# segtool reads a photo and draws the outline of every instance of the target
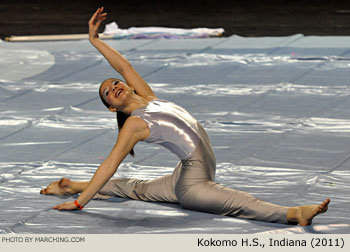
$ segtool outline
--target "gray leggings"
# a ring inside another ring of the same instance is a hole
[[[260,200],[245,192],[228,188],[214,182],[216,166],[216,161],[208,136],[200,124],[198,124],[201,137],[200,142],[189,159],[183,160],[178,164],[173,173],[151,180],[125,179],[111,179],[98,193],[106,196],[116,196],[138,200],[179,203],[183,208],[194,210],[249,219],[271,222],[288,223],[286,216],[288,208],[273,204]]]

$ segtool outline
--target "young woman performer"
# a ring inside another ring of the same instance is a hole
[[[81,209],[97,194],[101,195],[125,197],[138,200],[180,203],[184,208],[218,214],[263,221],[305,225],[310,225],[314,216],[327,211],[330,200],[327,199],[318,205],[312,205],[292,207],[285,207],[265,202],[255,198],[248,193],[227,188],[214,182],[216,163],[215,157],[208,137],[202,126],[185,110],[181,107],[168,101],[158,99],[150,87],[134,69],[127,60],[98,37],[98,29],[102,21],[106,19],[107,14],[103,12],[103,8],[98,8],[89,21],[89,40],[108,61],[112,67],[124,77],[125,82],[114,78],[105,80],[101,85],[99,91],[102,101],[111,112],[117,112],[119,135],[117,141],[110,154],[99,167],[90,182],[75,182],[65,178],[52,183],[45,189],[41,190],[41,194],[56,194],[56,195],[81,193],[75,202],[66,202],[53,208],[59,210],[72,210]],[[117,170],[119,165],[129,153],[133,154],[133,147],[138,141],[160,144],[177,155],[181,160],[175,169],[173,173],[153,180],[121,179],[110,179]]]

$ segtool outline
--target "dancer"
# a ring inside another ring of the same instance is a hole
[[[245,192],[228,188],[214,182],[216,165],[215,157],[208,137],[202,126],[183,108],[169,101],[158,99],[150,87],[121,54],[98,38],[98,28],[107,15],[101,7],[96,10],[89,22],[89,39],[92,44],[107,60],[114,69],[122,75],[126,82],[113,78],[103,81],[99,90],[99,94],[104,105],[112,112],[117,113],[119,132],[117,141],[111,152],[96,171],[92,179],[88,182],[77,182],[64,178],[51,184],[39,193],[43,194],[68,195],[81,193],[75,202],[67,202],[52,208],[59,210],[81,210],[94,196],[114,196],[125,197],[138,200],[179,203],[183,207],[187,209],[256,220],[289,224],[310,225],[314,217],[319,214],[327,211],[330,200],[326,199],[321,204],[292,207],[286,207],[273,204],[260,200]],[[178,164],[173,173],[151,180],[125,179],[111,179],[120,164],[129,153],[133,155],[133,148],[138,141],[160,144],[177,155],[181,161]]]

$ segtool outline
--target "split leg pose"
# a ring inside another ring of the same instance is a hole
[[[199,122],[183,108],[171,102],[157,98],[151,88],[126,59],[117,51],[98,38],[98,29],[102,21],[106,19],[107,14],[103,12],[103,8],[99,8],[89,20],[89,39],[91,43],[107,60],[114,69],[122,75],[125,81],[113,78],[103,81],[99,90],[99,94],[104,105],[112,112],[117,114],[119,133],[117,141],[109,155],[97,169],[92,179],[88,182],[75,182],[65,178],[52,183],[40,193],[45,194],[65,195],[81,193],[75,202],[66,202],[53,208],[59,210],[72,210],[81,209],[94,197],[118,196],[137,200],[178,203],[184,208],[194,210],[242,218],[271,222],[276,222],[289,224],[310,225],[314,217],[319,214],[327,211],[330,200],[326,199],[321,204],[291,207],[285,207],[260,200],[245,192],[225,187],[215,182],[216,159],[207,134]],[[172,174],[166,175],[153,180],[123,179],[110,179],[116,172],[120,164],[129,153],[133,155],[133,147],[140,141],[159,144],[168,149],[179,157],[180,161]]]

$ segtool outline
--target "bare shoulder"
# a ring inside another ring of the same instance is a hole
[[[145,127],[147,127],[147,126],[143,119],[142,119],[138,116],[129,116],[125,122],[124,126],[122,127],[126,126],[130,128],[130,129],[137,130],[141,130]]]
[[[124,126],[123,124],[123,130],[125,127],[126,131],[127,129],[130,133],[137,134],[139,140],[144,140],[149,136],[150,132],[148,126],[144,120],[137,116],[130,116],[125,122]]]

